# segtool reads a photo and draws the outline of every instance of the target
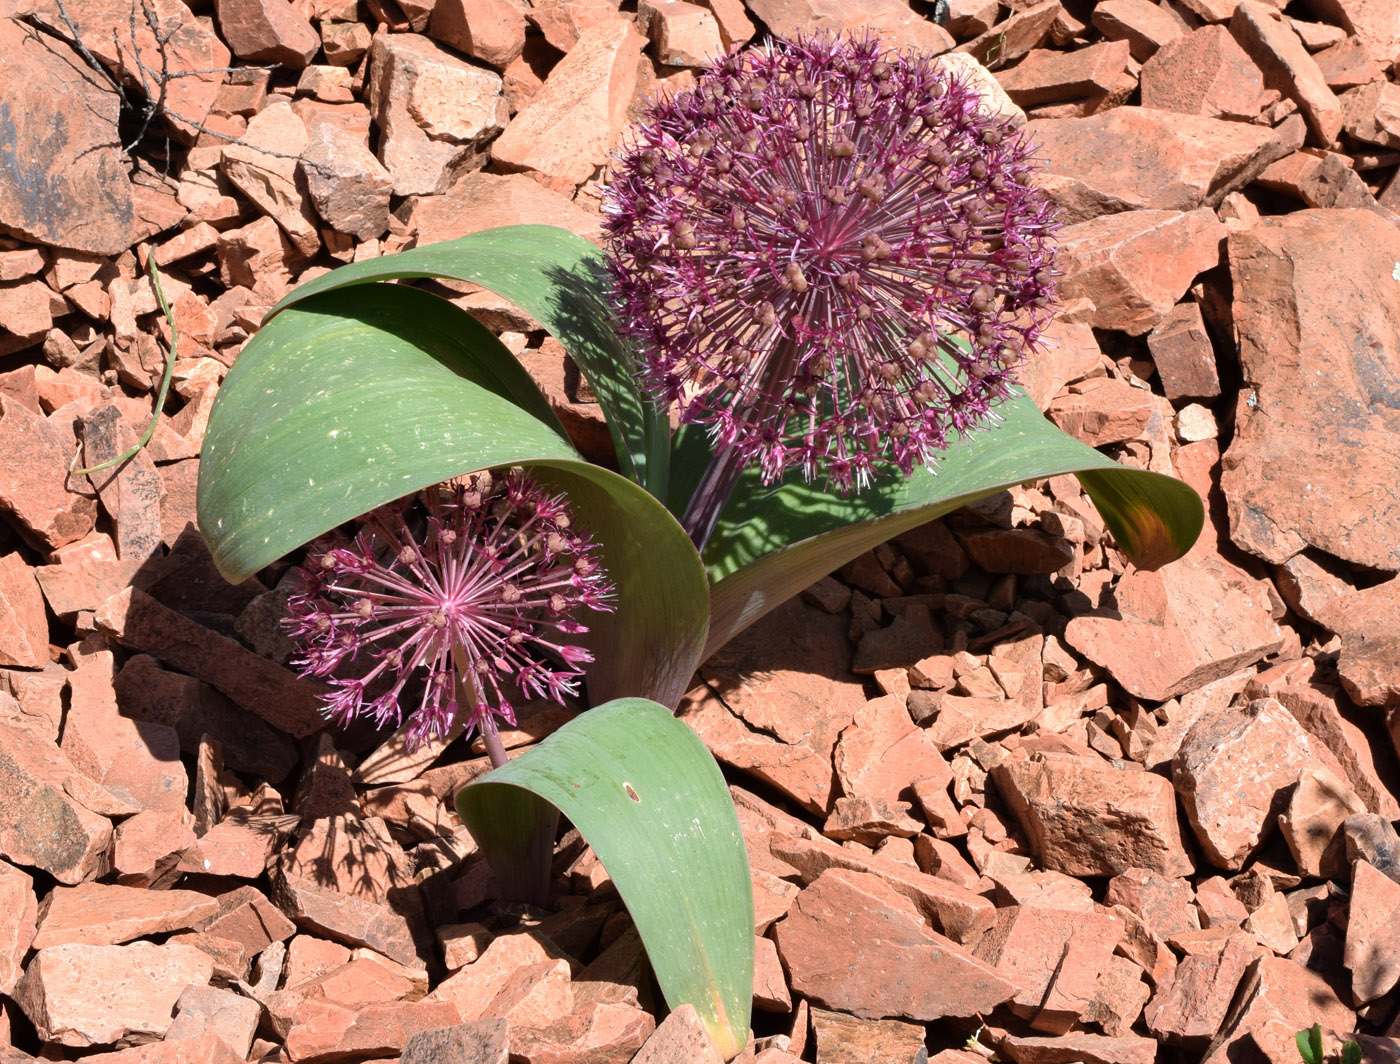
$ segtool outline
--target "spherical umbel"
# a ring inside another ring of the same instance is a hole
[[[355,538],[315,545],[300,570],[302,588],[289,599],[286,628],[299,644],[301,675],[331,679],[333,690],[325,699],[325,715],[342,723],[369,714],[381,725],[411,716],[410,747],[445,735],[458,720],[472,730],[495,731],[495,716],[514,725],[513,696],[562,700],[573,693],[591,654],[568,637],[588,631],[576,616],[584,609],[611,611],[611,589],[589,538],[575,527],[561,496],[548,495],[527,475],[514,470],[498,477],[478,473],[452,485],[427,490],[422,505],[410,498],[368,514]],[[355,677],[335,675],[363,652],[370,660]],[[421,678],[421,691],[410,698],[409,683]]]
[[[925,55],[889,50],[876,40],[819,36],[731,55],[700,76],[694,89],[653,104],[616,162],[604,203],[616,297],[622,320],[643,355],[648,384],[663,401],[678,403],[682,419],[707,424],[719,450],[732,448],[773,482],[794,466],[845,491],[863,487],[882,465],[908,472],[987,419],[1050,318],[1054,290],[1052,202],[1032,185],[1032,149],[1025,135],[985,109],[976,90]]]

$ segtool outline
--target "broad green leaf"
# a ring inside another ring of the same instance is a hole
[[[1189,551],[1203,525],[1204,510],[1200,499],[1190,487],[1169,477],[1125,467],[1060,431],[1021,393],[997,408],[1001,421],[956,444],[932,470],[923,467],[907,478],[890,478],[859,495],[843,499],[803,482],[799,475],[765,489],[755,471],[745,473],[703,555],[712,584],[710,633],[705,657],[771,609],[862,552],[902,532],[1009,486],[1066,473],[1076,473],[1120,544],[1138,566],[1153,569]],[[689,432],[677,446],[677,488],[683,472],[690,479],[700,445]]]
[[[578,524],[587,528],[608,574],[616,586],[615,613],[589,615],[583,619],[591,631],[580,639],[595,653],[595,662],[588,667],[588,694],[595,703],[624,696],[641,695],[672,707],[678,704],[700,662],[708,627],[709,591],[704,567],[697,552],[675,518],[645,490],[616,474],[592,465],[544,461],[531,466],[540,481],[567,494]]]
[[[579,461],[529,376],[489,332],[451,303],[407,287],[379,285],[322,293],[278,314],[248,343],[221,388],[205,438],[198,499],[200,525],[223,573],[237,582],[300,545],[391,500],[472,470],[514,464],[534,465],[555,489],[569,491],[577,520],[593,534],[617,592],[616,611],[583,617],[597,661],[590,671],[589,695],[599,701],[624,693],[649,695],[674,705],[698,662],[706,633],[707,585],[700,559],[673,517],[643,489],[615,473]]]
[[[752,889],[746,852],[735,810],[719,768],[699,738],[660,704],[639,698],[622,698],[575,718],[539,745],[463,789],[457,796],[457,811],[488,857],[509,871],[522,866],[527,841],[501,826],[522,789],[553,804],[579,829],[609,873],[642,938],[659,985],[671,1007],[692,1003],[726,1060],[745,1046],[752,993],[754,942]]]
[[[378,286],[309,299],[273,319],[246,345],[218,392],[204,441],[197,499],[199,524],[222,574],[236,583],[300,545],[380,505],[467,471],[544,457],[579,460],[531,379],[498,340],[467,314],[445,300],[409,288]]]
[[[669,445],[669,423],[639,391],[631,350],[617,337],[609,304],[605,261],[598,247],[560,228],[533,225],[502,227],[376,259],[343,266],[297,288],[273,308],[272,315],[327,291],[370,282],[415,278],[451,278],[475,283],[522,307],[545,326],[573,357],[598,398],[608,423],[623,473],[664,499]]]

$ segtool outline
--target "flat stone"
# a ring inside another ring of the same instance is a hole
[[[106,651],[93,655],[69,675],[71,706],[66,716],[62,742],[63,752],[83,773],[137,809],[184,810],[189,784],[187,773],[179,757],[179,740],[174,730],[165,725],[134,721],[121,715],[112,689],[113,657]]]
[[[889,886],[912,902],[935,929],[960,944],[973,945],[994,922],[994,908],[986,898],[955,882],[929,875],[878,855],[867,855],[860,851],[843,847],[807,829],[808,836],[789,835],[780,830],[768,836],[767,855],[778,858],[796,872],[805,886],[832,868],[879,875]]]
[[[881,1064],[916,1060],[924,1047],[926,1027],[900,1020],[865,1019],[814,1007],[809,1012],[819,1060],[833,1064]]]
[[[1256,187],[1291,196],[1309,207],[1372,209],[1382,214],[1364,179],[1352,169],[1348,158],[1335,153],[1326,153],[1320,158],[1312,153],[1299,151],[1271,164],[1256,179]]]
[[[26,727],[0,722],[0,789],[7,797],[0,805],[0,854],[18,864],[44,869],[64,884],[74,884],[105,873],[109,867],[108,852],[112,835],[111,822],[68,795],[68,781],[81,775],[58,746]]]
[[[1172,307],[1147,336],[1147,344],[1167,398],[1173,401],[1185,399],[1212,399],[1222,394],[1214,349],[1206,329],[1199,303],[1188,301]]]
[[[1263,689],[1262,694],[1273,694],[1307,731],[1311,740],[1319,744],[1335,758],[1335,762],[1327,762],[1324,754],[1321,758],[1328,767],[1339,773],[1364,804],[1367,810],[1389,819],[1400,819],[1400,806],[1378,774],[1368,732],[1344,714],[1340,705],[1346,696],[1334,685],[1328,685],[1315,680],[1309,683],[1299,676],[1295,681],[1279,685],[1271,692]],[[1250,689],[1251,698],[1257,693]]]
[[[1140,80],[1143,107],[1219,119],[1252,120],[1257,116],[1265,97],[1265,85],[1262,71],[1234,39],[1226,27],[1217,24],[1200,27],[1166,44],[1153,56],[1144,62]]]
[[[1065,227],[1060,233],[1059,268],[1065,272],[1059,291],[1063,300],[1087,298],[1095,307],[1086,320],[1096,328],[1121,330],[1138,336],[1155,327],[1186,292],[1197,275],[1219,264],[1227,229],[1208,208],[1200,208],[1189,212],[1149,209],[1106,215]]]
[[[998,75],[998,80],[1012,100],[1022,108],[1077,99],[1099,93],[1111,92],[1126,69],[1130,58],[1128,41],[1113,40],[1068,51],[1033,50],[1022,62]]]
[[[22,963],[30,948],[36,930],[37,916],[37,903],[34,893],[32,876],[0,859],[0,956],[0,994],[10,995],[23,972]]]
[[[1267,838],[1287,802],[1287,790],[1313,755],[1307,734],[1276,699],[1259,699],[1202,716],[1187,732],[1172,763],[1172,778],[1184,809],[1208,860],[1218,868],[1239,869]]]
[[[112,863],[121,883],[133,886],[149,886],[165,881],[166,874],[177,864],[180,851],[196,842],[192,815],[185,809],[155,809],[142,810],[123,820],[115,829],[112,854]]]
[[[929,929],[912,904],[876,875],[830,868],[801,893],[787,917],[774,926],[775,939],[794,990],[816,1004],[867,1019],[900,1018],[923,1022],[950,1016],[968,1017],[986,1012],[1015,995],[1015,985],[949,939]]]
[[[48,620],[44,605],[44,598],[34,573],[19,553],[0,555],[0,666],[18,666],[24,668],[40,668],[48,662]]]
[[[281,227],[300,256],[313,257],[320,250],[320,239],[314,210],[298,179],[299,158],[308,146],[308,131],[305,123],[288,102],[279,98],[252,117],[240,142],[224,145],[219,169],[235,187]]]
[[[98,946],[117,945],[136,938],[193,927],[200,921],[218,911],[218,902],[208,895],[188,890],[153,890],[110,884],[85,883],[74,887],[56,886],[44,900],[39,913],[38,929],[33,942],[35,949],[78,943]]]
[[[304,68],[321,48],[321,40],[308,19],[287,0],[218,0],[215,9],[222,38],[240,59],[254,63],[274,63],[296,71]]]
[[[493,160],[507,169],[535,171],[563,191],[586,181],[605,161],[626,121],[626,110],[636,89],[637,61],[645,42],[626,22],[603,23],[585,31],[573,48],[550,72],[543,85],[490,148]]]
[[[1368,706],[1391,706],[1400,701],[1400,613],[1400,576],[1363,590],[1349,590],[1321,608],[1318,613],[1318,622],[1342,637],[1342,650],[1337,662],[1338,674],[1347,693],[1357,704]]]
[[[823,31],[835,33],[868,29],[892,46],[912,48],[930,54],[943,53],[953,46],[953,39],[945,30],[911,10],[908,5],[894,0],[859,0],[855,2],[840,0],[749,0],[746,6],[776,37],[792,40],[802,33]]]
[[[718,21],[707,7],[679,0],[645,0],[639,6],[639,17],[648,24],[649,35],[662,65],[676,67],[703,67],[723,56],[724,46]]]
[[[381,162],[394,179],[394,195],[433,193],[458,161],[473,155],[484,141],[503,129],[509,115],[501,76],[462,61],[427,38],[411,34],[383,34],[375,37],[371,50],[367,95],[380,135],[378,153]]]
[[[1274,10],[1258,0],[1241,0],[1229,21],[1229,32],[1264,74],[1265,87],[1275,89],[1296,102],[1307,123],[1312,140],[1319,147],[1330,147],[1343,127],[1340,102],[1328,85],[1316,62],[1290,27],[1277,18]]]
[[[1110,913],[1076,912],[1071,919],[1065,910],[1015,905],[998,909],[996,924],[978,944],[974,953],[1017,985],[1017,992],[1009,1004],[1010,1010],[1028,1021],[1033,1029],[1059,1035],[1067,1033],[1089,1009],[1099,975],[1106,968],[1122,934],[1122,922]]]
[[[121,714],[134,720],[169,725],[175,729],[182,753],[197,754],[202,735],[207,735],[219,743],[226,767],[279,784],[291,772],[299,756],[294,742],[285,733],[251,716],[210,686],[192,677],[162,669],[150,655],[136,654],[129,657],[114,680],[114,687]]]
[[[847,672],[851,654],[846,621],[793,598],[724,646],[702,667],[701,675],[721,697],[717,698],[707,688],[695,689],[682,702],[679,715],[696,731],[720,760],[750,772],[780,788],[813,812],[826,816],[836,795],[831,756],[838,737],[867,702],[863,686]]]
[[[196,1037],[168,1040],[107,1053],[97,1053],[85,1058],[97,1064],[243,1064],[245,1058],[237,1054],[222,1037],[211,1034],[204,1034]]]
[[[1400,52],[1400,12],[1383,0],[1314,0],[1313,9],[1324,20],[1359,38],[1373,58],[1384,64],[1390,64]]]
[[[512,1028],[510,1054],[525,1064],[571,1064],[590,1061],[629,1061],[638,1052],[655,1030],[655,1021],[651,1014],[629,1001],[586,999],[567,1017],[554,1023],[541,1026],[517,1025]]]
[[[82,539],[92,531],[97,515],[97,502],[86,485],[71,484],[67,469],[77,445],[71,425],[45,418],[8,394],[0,391],[0,449],[9,459],[0,465],[0,510],[14,518],[22,531],[35,542],[51,549]]]
[[[1400,87],[1384,79],[1379,79],[1346,92],[1341,97],[1346,132],[1355,139],[1388,148],[1400,148]]]
[[[153,0],[133,24],[131,5],[123,0],[76,0],[63,6],[85,45],[113,76],[139,86],[137,71],[165,71],[170,75],[164,87],[163,120],[157,120],[183,143],[192,143],[197,135],[196,125],[205,123],[226,79],[231,56],[208,19],[200,20],[182,0]],[[37,6],[51,26],[63,26],[56,3],[46,0]],[[127,242],[102,252],[94,248],[73,248],[113,255],[129,246]],[[84,67],[82,61],[74,56],[70,70]],[[105,135],[108,143],[115,147],[110,124]]]
[[[1124,906],[1136,914],[1154,935],[1164,940],[1178,934],[1199,930],[1199,915],[1195,905],[1195,895],[1189,883],[1181,879],[1166,877],[1142,868],[1129,868],[1109,881],[1104,897],[1104,904],[1110,906]]]
[[[1400,500],[1389,490],[1400,478],[1400,448],[1395,430],[1400,358],[1400,290],[1390,278],[1400,229],[1367,211],[1307,210],[1265,219],[1251,229],[1230,233],[1229,252],[1241,367],[1252,398],[1238,406],[1234,439],[1223,460],[1221,481],[1230,510],[1230,536],[1240,548],[1279,565],[1310,545],[1355,564],[1387,571],[1400,571],[1400,548],[1391,532],[1400,518]]]
[[[1352,37],[1317,53],[1314,57],[1329,88],[1338,93],[1378,81],[1385,83],[1384,72],[1385,64],[1374,59],[1365,44],[1358,38]]]
[[[1173,978],[1160,985],[1144,1011],[1147,1028],[1157,1038],[1170,1044],[1201,1049],[1220,1031],[1240,983],[1248,967],[1263,952],[1248,934],[1237,932],[1232,934],[1216,949],[1189,955],[1180,962]]]
[[[1012,573],[1026,575],[1054,573],[1073,561],[1074,546],[1063,540],[1035,528],[976,530],[958,534],[959,541],[973,563],[989,573]]]
[[[969,53],[985,64],[998,60],[1004,63],[1010,63],[1028,54],[1032,49],[1042,46],[1050,36],[1053,26],[1065,14],[1059,0],[1046,0],[1012,11],[1006,19],[994,25],[973,39],[958,46],[958,51]]]
[[[310,734],[322,728],[315,686],[246,649],[236,641],[220,635],[162,605],[144,593],[131,588],[109,599],[97,613],[96,624],[129,649],[145,652],[218,689],[243,708],[258,715],[295,738]]]
[[[1118,875],[1130,868],[1141,868],[1168,876],[1190,875],[1194,865],[1183,847],[1177,823],[1175,798],[1169,781],[1152,773],[1117,768],[1086,759],[1042,756],[1041,760],[1005,761],[993,768],[989,777],[1024,831],[1041,867],[1078,876]]]
[[[1322,1025],[1325,1030],[1349,1032],[1355,1031],[1356,1017],[1339,999],[1326,977],[1293,960],[1264,955],[1252,964],[1240,982],[1235,1003],[1219,1032],[1213,1038],[1202,1060],[1208,1064],[1225,1064],[1243,1054],[1256,1053],[1271,1061],[1289,1061],[1299,1053],[1294,1036],[1299,1027],[1295,1017],[1303,1015]]]
[[[1153,393],[1113,378],[1098,378],[1086,381],[1068,394],[1056,398],[1049,406],[1046,414],[1061,430],[1091,446],[1098,447],[1142,438],[1157,409]],[[1066,556],[1062,562],[1044,572],[1055,572],[1071,561]]]
[[[1148,0],[1105,0],[1096,6],[1091,15],[1091,22],[1108,40],[1124,40],[1128,42],[1133,58],[1143,64],[1161,48],[1182,36],[1186,31],[1181,22],[1161,7]]]
[[[1219,556],[1208,520],[1207,527],[1190,552],[1180,560],[1155,572],[1133,569],[1120,578],[1114,588],[1114,606],[1072,618],[1065,632],[1065,642],[1091,661],[1107,669],[1117,683],[1135,696],[1159,703],[1225,677],[1283,647],[1284,635],[1271,616],[1270,586]]]
[[[126,250],[133,239],[134,212],[131,185],[124,168],[121,150],[114,135],[120,103],[117,94],[64,43],[9,18],[0,23],[0,109],[8,116],[6,178],[0,185],[0,227],[38,243],[111,256]]]
[[[362,241],[379,237],[387,230],[393,178],[359,137],[332,123],[323,122],[311,129],[299,164],[311,201],[320,217],[334,229]]]
[[[140,942],[124,945],[58,945],[38,952],[15,990],[15,1000],[33,1023],[41,1040],[76,1047],[111,1044],[125,1038],[160,1039],[170,1027],[176,1002],[186,987],[207,985],[213,971],[213,961],[207,954],[189,945]]]
[[[405,225],[420,245],[455,239],[501,225],[533,224],[555,226],[596,242],[600,236],[599,220],[561,193],[548,189],[526,174],[494,174],[472,171],[464,174],[440,194],[411,198],[404,214]]]
[[[508,1064],[510,1038],[509,1022],[503,1019],[460,1023],[453,1027],[424,1030],[412,1035],[405,1044],[399,1064]],[[697,1057],[697,1064],[703,1064],[702,1059]]]
[[[913,723],[904,707],[903,700],[892,696],[885,696],[867,702],[856,710],[853,723],[842,732],[834,751],[834,764],[845,795],[860,795],[895,801],[912,790],[915,781],[930,780],[937,786],[945,787],[952,782],[952,775],[946,761],[924,731]]]
[[[1064,1036],[1055,1038],[1008,1035],[998,1042],[998,1052],[1017,1064],[1061,1064],[1072,1061],[1082,1064],[1152,1064],[1156,1061],[1158,1045],[1154,1040],[1126,1034],[1114,1037],[1083,1032],[1073,1032]]]
[[[1192,211],[1201,206],[1216,208],[1227,193],[1245,187],[1271,162],[1288,152],[1275,130],[1206,116],[1124,105],[1093,117],[1037,120],[1034,131],[1039,154],[1045,161],[1036,180],[1062,209],[1069,227],[1100,215],[1135,210]],[[1138,146],[1131,153],[1118,150],[1124,142]]]
[[[345,1060],[396,1057],[413,1037],[427,1031],[453,1026],[460,1022],[455,1007],[444,1001],[399,1002],[352,1009],[326,1001],[309,1001],[298,1010],[296,1022],[287,1034],[285,1049],[288,1058],[295,1062],[328,1062]]]
[[[1400,884],[1374,868],[1365,860],[1358,860],[1352,868],[1352,886],[1343,962],[1352,973],[1352,998],[1358,1005],[1370,1002],[1390,992],[1400,980],[1400,901]]]
[[[427,32],[430,37],[502,70],[523,53],[526,36],[526,20],[523,12],[507,0],[439,0],[433,7]]]
[[[189,986],[178,997],[175,1018],[164,1038],[169,1042],[200,1039],[214,1036],[231,1048],[240,1059],[247,1059],[261,1015],[262,1009],[258,1002],[228,989],[211,986]]]
[[[1364,805],[1349,786],[1327,769],[1318,766],[1303,768],[1289,800],[1287,811],[1279,816],[1279,828],[1301,874],[1314,877],[1339,875],[1343,871],[1344,844],[1340,833],[1342,825],[1348,816],[1366,811]]]

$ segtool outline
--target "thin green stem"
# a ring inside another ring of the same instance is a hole
[[[160,308],[169,325],[171,335],[165,368],[154,406],[153,415],[144,433],[132,447],[113,457],[90,467],[73,468],[72,462],[76,462],[78,456],[76,452],[69,468],[70,475],[86,475],[102,471],[120,464],[135,456],[149,443],[159,422],[172,380],[174,366],[177,356],[178,333],[173,314],[163,291],[152,250],[148,247],[146,253],[147,270]]]

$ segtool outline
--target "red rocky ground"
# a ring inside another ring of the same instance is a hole
[[[1126,463],[1179,475],[1209,500],[1210,524],[1189,557],[1154,574],[1129,569],[1072,477],[1005,493],[879,548],[815,585],[707,663],[682,712],[730,771],[752,861],[758,938],[754,1062],[982,1062],[1297,1061],[1292,1032],[1320,1021],[1331,1049],[1355,1031],[1370,1060],[1400,1060],[1400,788],[1400,495],[1400,5],[1391,0],[952,1],[946,28],[922,0],[709,0],[538,0],[220,0],[208,2],[96,0],[58,0],[0,0],[0,159],[0,593],[0,1059],[202,1064],[244,1061],[713,1062],[688,1010],[662,1015],[608,876],[574,834],[560,841],[558,897],[550,912],[500,911],[488,873],[446,803],[485,763],[461,746],[409,758],[395,739],[319,731],[312,688],[292,675],[278,627],[284,567],[232,588],[217,578],[192,519],[200,440],[219,381],[265,310],[294,284],[334,266],[504,223],[544,221],[596,238],[600,178],[618,134],[647,95],[688,85],[704,58],[769,33],[864,25],[972,68],[1006,111],[1027,116],[1066,221],[1057,347],[1027,371],[1027,388],[1058,425]],[[484,292],[445,292],[480,316],[531,369],[586,448],[599,447],[597,410],[566,389],[563,353],[531,320]],[[92,463],[125,448],[147,419],[166,330],[132,248],[152,244],[182,336],[173,398],[149,449],[115,476],[65,477],[75,451]],[[174,75],[148,129],[116,96],[112,77],[136,81]],[[509,740],[536,742],[566,715],[541,710]],[[63,43],[75,27],[101,73]]]

